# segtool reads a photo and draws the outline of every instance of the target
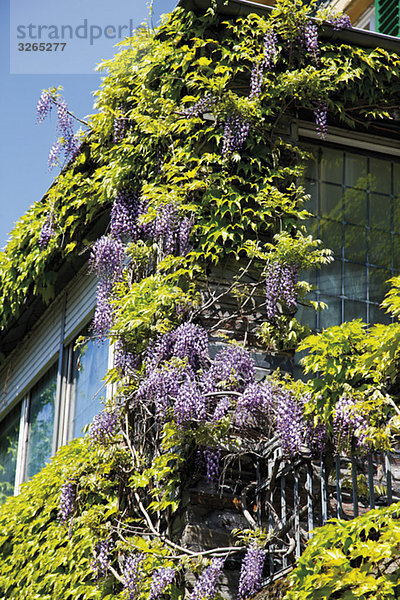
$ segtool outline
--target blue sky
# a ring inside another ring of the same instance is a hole
[[[65,98],[69,107],[77,116],[84,117],[93,112],[93,92],[100,86],[101,76],[94,71],[97,62],[111,57],[117,50],[113,47],[118,39],[108,39],[103,35],[92,44],[88,43],[84,54],[81,47],[75,44],[75,53],[56,56],[52,51],[51,56],[38,53],[17,52],[17,43],[32,41],[26,35],[24,39],[16,39],[16,24],[25,27],[34,21],[35,16],[30,7],[37,7],[38,23],[46,23],[46,3],[53,10],[50,22],[64,23],[68,13],[68,24],[72,24],[74,28],[89,17],[89,28],[92,22],[96,36],[102,27],[111,23],[116,27],[107,31],[118,31],[117,25],[132,22],[136,26],[148,19],[149,12],[147,0],[96,0],[97,7],[103,4],[101,15],[96,9],[96,21],[90,21],[90,5],[95,0],[0,0],[0,65],[1,81],[0,108],[2,117],[0,174],[1,182],[0,221],[0,248],[4,247],[15,222],[27,209],[29,205],[41,198],[58,172],[56,168],[49,172],[47,168],[48,151],[55,140],[55,118],[46,119],[41,125],[36,125],[36,104],[43,88],[63,86]],[[153,20],[156,24],[160,15],[168,12],[176,6],[178,0],[154,0]],[[14,73],[18,70],[25,74],[10,74],[10,54]],[[85,56],[84,60],[77,61],[77,56]],[[83,74],[75,74],[79,69],[84,70]],[[19,29],[27,35],[28,29]],[[41,59],[49,61],[44,65]]]

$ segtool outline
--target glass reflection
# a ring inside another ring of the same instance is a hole
[[[316,294],[321,293],[321,301],[325,296],[330,309],[317,318],[318,328],[341,323],[342,318],[368,318],[370,322],[383,321],[388,320],[378,307],[388,288],[385,280],[395,275],[400,269],[400,164],[393,161],[332,148],[319,148],[319,165],[314,163],[308,172],[316,179],[305,183],[313,193],[312,206],[318,206],[317,216],[307,224],[308,231],[334,252],[335,264],[321,267]]]
[[[40,471],[50,458],[52,454],[52,448],[54,424],[54,414],[56,394],[57,378],[57,366],[55,365],[39,382],[33,389],[31,393],[29,413],[29,430],[26,460],[26,478],[31,477]]]
[[[81,436],[84,426],[90,423],[95,415],[99,413],[103,408],[102,401],[105,397],[106,393],[105,384],[102,380],[107,371],[109,346],[106,342],[100,343],[89,338],[84,345],[78,347],[73,354],[72,394],[70,426],[69,437],[72,438]]]
[[[21,404],[14,408],[1,423],[0,452],[0,505],[4,502],[8,496],[12,496],[14,492],[16,469],[19,433]]]

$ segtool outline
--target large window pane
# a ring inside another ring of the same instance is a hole
[[[391,268],[392,242],[390,233],[386,233],[381,231],[372,229],[369,233],[369,262],[374,265]]]
[[[364,228],[350,225],[346,225],[345,230],[345,239],[344,254],[346,259],[353,261],[362,263],[366,263],[366,229]]]
[[[73,362],[71,410],[70,429],[69,437],[77,437],[81,436],[83,427],[91,422],[94,416],[100,412],[103,407],[102,402],[106,394],[105,385],[102,379],[106,374],[108,366],[108,357],[109,347],[107,342],[99,343],[98,341],[88,340],[84,345],[80,346],[74,351]]]
[[[369,219],[369,223],[371,227],[383,229],[390,231],[391,229],[391,201],[390,197],[379,194],[370,194]]]
[[[323,242],[324,246],[332,250],[335,258],[340,258],[342,250],[342,224],[336,222],[323,219],[320,219],[319,237]]]
[[[332,149],[324,149],[323,155],[321,161],[321,177],[322,181],[330,182],[333,183],[342,184],[343,174],[343,152]]]
[[[387,282],[391,278],[391,273],[389,270],[383,269],[370,268],[369,277],[369,300],[372,302],[381,303],[390,286]]]
[[[365,156],[354,154],[350,154],[346,153],[345,166],[345,182],[346,186],[353,187],[364,190],[368,189],[367,188],[367,159]]]
[[[21,406],[19,404],[0,424],[0,503],[3,503],[7,497],[13,495],[14,491],[17,458],[19,431]]]
[[[331,295],[341,295],[341,261],[336,260],[328,265],[327,265],[322,268],[319,272],[319,288],[321,292]]]
[[[341,323],[343,319],[359,318],[382,322],[386,319],[379,311],[378,306],[388,288],[384,281],[400,272],[400,164],[375,153],[349,152],[322,146],[313,154],[320,160],[317,165],[313,164],[309,172],[313,174],[313,202],[318,208],[317,218],[310,224],[309,232],[323,241],[324,246],[333,250],[336,263],[322,267],[318,275],[316,291],[319,298],[329,304],[329,310],[319,314],[317,318],[317,329]]]
[[[338,298],[320,295],[320,301],[328,305],[328,308],[319,312],[319,329],[324,329],[336,325],[342,321],[341,316],[341,300]]]
[[[371,157],[370,160],[370,188],[372,191],[376,191],[382,194],[391,194],[391,162]]]
[[[341,221],[342,219],[343,194],[341,186],[334,185],[327,183],[322,183],[321,186],[320,209],[320,215],[334,220]]]
[[[367,225],[367,195],[365,191],[351,188],[346,190],[345,197],[345,222],[365,226]]]
[[[57,380],[57,369],[56,364],[39,382],[33,389],[30,397],[29,420],[29,434],[27,447],[26,464],[26,477],[31,477],[41,470],[41,469],[51,457],[52,449],[54,422],[54,414]]]
[[[367,301],[367,267],[345,262],[344,267],[344,295],[350,299]]]

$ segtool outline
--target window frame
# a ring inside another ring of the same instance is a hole
[[[325,149],[333,149],[340,152],[357,154],[366,157],[369,172],[370,159],[384,160],[391,164],[396,163],[400,166],[400,147],[397,143],[389,139],[382,145],[382,139],[362,133],[351,135],[348,131],[333,127],[329,127],[329,132],[324,141],[319,138],[315,130],[315,125],[309,122],[297,121],[294,130],[296,142],[316,151]],[[390,267],[374,264],[369,254],[366,258],[365,264],[369,277],[366,282],[367,288],[366,298],[362,300],[366,308],[365,320],[376,322],[370,318],[371,311],[378,307],[379,303],[371,299],[372,288],[371,283],[372,268],[377,275],[379,270],[387,269],[392,277],[400,272],[400,268],[395,267],[393,263],[393,248],[391,248],[391,263]],[[319,301],[321,297],[327,296],[340,301],[340,324],[346,319],[345,309],[345,302],[352,300],[344,292],[344,264],[362,264],[355,260],[351,260],[343,255],[343,249],[346,243],[342,238],[341,244],[342,254],[339,258],[341,272],[340,279],[341,290],[339,294],[329,294],[320,290],[319,281],[319,273],[316,274],[316,282],[317,286],[315,299]],[[389,231],[393,241],[400,239],[400,231],[396,231],[393,222]],[[397,196],[393,187],[393,167],[392,170],[391,180],[392,186],[389,196],[394,211],[393,202]],[[316,197],[320,197],[320,188],[322,184],[321,174],[319,171],[316,181],[318,188]],[[321,316],[317,314],[313,328],[321,331]],[[343,213],[341,225],[343,234],[348,223]],[[368,224],[364,227],[368,232],[376,230]],[[345,180],[342,179],[341,186],[343,190],[347,189]],[[378,193],[366,189],[366,194]],[[318,215],[317,218],[319,223],[324,216]],[[319,157],[318,162],[318,169],[322,165]]]
[[[27,452],[31,425],[30,420],[31,398],[32,392],[39,381],[56,366],[56,390],[55,395],[53,429],[51,457],[55,454],[60,447],[68,443],[74,437],[70,435],[71,426],[70,421],[73,400],[72,393],[73,379],[72,381],[74,347],[76,340],[89,325],[93,315],[93,310],[90,315],[83,319],[75,329],[60,344],[59,350],[25,387],[24,391],[7,406],[0,418],[0,432],[2,423],[16,406],[20,405],[19,420],[18,445],[14,484],[14,495],[18,495],[22,482],[29,480],[26,475],[27,465]],[[108,343],[107,370],[113,366],[113,345]],[[112,395],[112,386],[105,383],[105,398],[110,399]],[[65,321],[65,311],[62,317]]]

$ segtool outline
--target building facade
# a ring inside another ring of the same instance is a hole
[[[368,129],[362,125],[354,131],[335,122],[330,123],[324,141],[317,135],[314,123],[300,110],[282,123],[279,135],[289,143],[294,142],[309,152],[310,159],[303,183],[309,195],[308,210],[313,214],[308,223],[309,230],[333,251],[335,261],[315,274],[304,274],[314,286],[310,299],[327,304],[328,308],[315,314],[300,308],[298,318],[316,331],[353,319],[361,318],[367,323],[387,323],[389,318],[379,307],[387,289],[386,281],[400,272],[400,168],[399,119],[397,114],[383,127],[373,122]],[[102,380],[112,361],[112,352],[108,344],[101,344],[90,338],[90,325],[96,301],[96,278],[88,273],[88,264],[81,264],[79,269],[60,284],[55,300],[46,308],[37,312],[21,326],[21,317],[16,318],[0,336],[0,345],[6,354],[0,369],[0,488],[3,498],[17,492],[21,484],[38,473],[60,446],[79,436],[102,407],[102,401],[111,394]],[[185,524],[182,537],[185,545],[203,548],[215,541],[207,532],[230,502],[223,527],[215,527],[214,536],[230,544],[232,526],[246,527],[246,522],[265,526],[271,515],[264,507],[278,503],[282,520],[290,501],[293,508],[291,518],[295,528],[294,546],[290,550],[292,556],[299,556],[304,540],[300,539],[300,503],[308,510],[307,538],[315,524],[323,524],[335,508],[341,516],[342,504],[338,494],[335,506],[328,504],[326,487],[319,491],[323,506],[322,512],[314,514],[309,499],[316,485],[310,460],[297,464],[294,473],[280,457],[278,448],[273,448],[265,461],[265,471],[273,458],[281,470],[268,474],[279,480],[280,498],[265,498],[261,480],[249,495],[256,517],[246,508],[240,519],[236,519],[234,500],[239,493],[233,468],[225,484],[231,496],[225,504],[201,485],[189,491],[192,521]],[[400,51],[399,40],[356,30],[336,31],[329,27],[326,34],[330,40],[372,48],[376,46]],[[266,5],[235,1],[226,6],[227,13],[256,10],[262,14],[269,9]],[[257,466],[243,458],[245,477],[258,477]],[[194,0],[180,3],[200,10],[208,3]],[[326,481],[325,465],[319,464],[316,472],[318,481]],[[274,356],[266,368],[259,362],[260,371],[272,371],[277,360]],[[281,569],[288,567],[284,553],[277,552]],[[273,578],[276,565],[272,556],[269,573]],[[341,463],[336,460],[336,472],[340,481]],[[246,504],[246,492],[241,491],[242,503]],[[372,472],[370,490],[374,483]]]

